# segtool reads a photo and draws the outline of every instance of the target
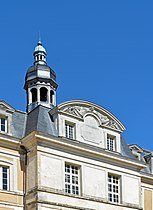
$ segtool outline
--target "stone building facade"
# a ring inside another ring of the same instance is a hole
[[[68,101],[56,106],[56,95],[57,85],[55,72],[46,64],[46,51],[39,40],[34,52],[34,65],[27,70],[24,87],[27,94],[27,111],[24,112],[16,110],[4,101],[0,100],[0,210],[87,210],[141,210],[139,209],[149,210],[153,209],[152,199],[153,195],[153,156],[151,151],[145,150],[135,144],[131,145],[127,145],[122,135],[125,129],[124,125],[109,111],[98,105],[87,101],[77,100]]]

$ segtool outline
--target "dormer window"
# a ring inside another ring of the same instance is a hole
[[[116,140],[114,136],[107,135],[107,149],[111,151],[115,151],[116,149]]]
[[[74,135],[74,124],[71,124],[67,122],[65,124],[65,137],[70,139],[74,139],[75,138]]]
[[[2,117],[0,117],[0,132],[7,132],[7,122],[6,118]]]
[[[129,147],[133,155],[139,160],[141,160],[141,153],[143,153],[143,149],[137,145],[129,145]],[[147,156],[146,155],[146,157],[147,157]]]

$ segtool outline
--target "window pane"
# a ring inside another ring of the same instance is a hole
[[[65,182],[71,183],[70,182],[70,175],[67,175],[66,173],[65,178]]]
[[[110,191],[111,193],[112,189],[112,185],[110,184],[108,184],[108,191]]]
[[[3,178],[7,178],[7,173],[3,173]]]
[[[5,119],[3,118],[1,118],[1,124],[4,125],[5,125]]]
[[[4,185],[3,183],[3,190],[7,190],[7,185]]]
[[[3,167],[3,173],[7,173],[7,168],[5,167]]]
[[[78,177],[76,176],[72,176],[72,183],[74,184],[78,184]]]
[[[65,165],[65,172],[66,172],[70,173],[70,165]]]
[[[6,185],[7,185],[7,179],[3,179],[3,184]]]
[[[65,192],[67,193],[71,193],[70,189],[70,185],[66,184],[65,185]]]
[[[108,194],[108,200],[112,202],[112,194]]]

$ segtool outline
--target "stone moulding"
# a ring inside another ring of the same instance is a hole
[[[125,130],[125,128],[124,126],[115,116],[105,109],[104,108],[90,102],[78,100],[79,101],[72,101],[65,102],[59,105],[57,111],[58,109],[58,112],[68,115],[70,115],[79,118],[83,120],[86,115],[94,114],[98,118],[100,122],[100,126],[105,127],[109,127],[109,128],[117,130],[121,132]]]

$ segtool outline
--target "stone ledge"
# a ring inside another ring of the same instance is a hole
[[[31,197],[30,196],[30,194],[34,193],[36,195],[36,199],[33,202],[54,205],[53,202],[49,202],[44,200],[39,199],[38,197],[38,193],[44,192],[45,193],[58,194],[56,195],[66,196],[74,198],[86,200],[96,202],[112,205],[112,206],[125,207],[133,209],[142,210],[143,208],[137,205],[128,203],[113,203],[109,202],[106,198],[102,198],[93,196],[86,195],[84,194],[80,195],[76,195],[65,193],[64,190],[61,190],[52,188],[48,188],[38,187],[39,188],[35,188],[28,192],[27,196]],[[56,206],[61,206],[69,208],[68,207],[68,204],[65,204],[55,203]],[[80,210],[87,210],[87,208],[82,208],[82,209],[79,207]],[[29,206],[32,202],[29,202],[28,204]],[[70,208],[72,208],[72,206],[69,207]],[[76,208],[78,209],[78,207]]]

